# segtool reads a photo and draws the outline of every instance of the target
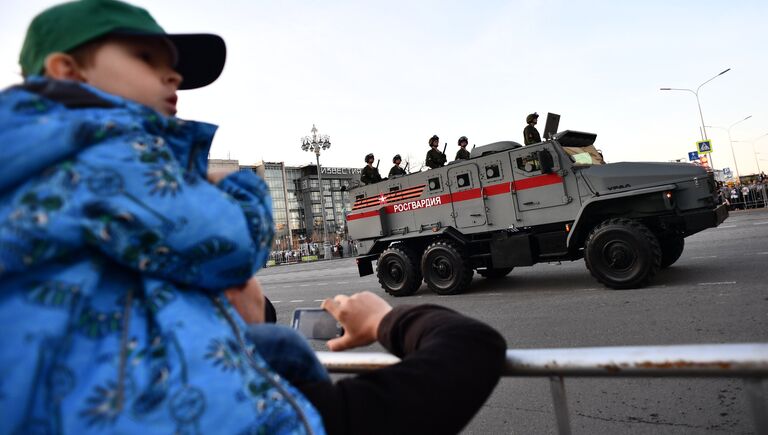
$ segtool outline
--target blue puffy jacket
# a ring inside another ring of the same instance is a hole
[[[232,173],[216,187],[206,181],[207,157],[215,126],[162,116],[143,106],[78,83],[32,78],[22,85],[0,92],[0,275],[0,433],[323,433],[320,416],[304,397],[272,371],[242,339],[243,322],[220,293],[225,288],[243,283],[265,263],[272,237],[271,203],[264,182],[251,172]]]

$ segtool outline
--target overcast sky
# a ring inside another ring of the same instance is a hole
[[[521,142],[526,114],[536,111],[541,115],[540,132],[547,111],[561,114],[560,130],[571,129],[597,133],[597,146],[609,161],[663,161],[686,157],[700,139],[697,103],[693,93],[660,91],[659,87],[695,88],[728,67],[732,70],[705,85],[699,93],[706,125],[726,127],[751,114],[748,120],[731,128],[733,140],[751,140],[768,133],[768,33],[764,29],[768,8],[766,1],[489,1],[317,1],[141,0],[163,27],[171,33],[210,32],[223,36],[229,48],[226,68],[218,81],[204,89],[180,92],[179,117],[220,124],[210,157],[237,159],[246,164],[262,160],[298,165],[314,162],[314,156],[300,149],[300,140],[316,124],[321,133],[331,136],[332,147],[320,156],[323,166],[363,166],[363,155],[373,151],[387,169],[394,154],[410,155],[412,168],[423,163],[429,137],[437,133],[453,158],[458,136],[467,135],[472,146],[508,139]],[[18,54],[28,22],[36,13],[57,2],[26,0],[22,2],[4,1],[0,18],[0,87],[20,82]],[[711,128],[715,168],[734,167],[726,131]],[[749,142],[735,142],[734,149],[742,175],[756,171],[755,155]],[[754,144],[762,170],[768,169],[768,136]]]

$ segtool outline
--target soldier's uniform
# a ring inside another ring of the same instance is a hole
[[[464,147],[458,150],[456,154],[455,160],[466,160],[470,159],[470,152]]]
[[[406,171],[404,169],[397,165],[393,165],[389,172],[389,177],[402,175],[406,175]]]
[[[534,112],[533,114],[529,114],[526,119],[527,125],[524,129],[524,144],[529,145],[541,142],[541,138],[539,133],[537,129],[535,128],[534,123],[538,118],[540,116]]]
[[[360,181],[365,184],[370,184],[377,183],[381,181],[381,177],[378,171],[378,169],[372,166],[367,165],[362,169],[361,174]]]
[[[440,168],[445,164],[447,160],[445,154],[440,151],[436,148],[431,148],[428,152],[426,156],[426,166],[432,169]]]

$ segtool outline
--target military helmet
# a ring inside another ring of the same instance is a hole
[[[468,144],[468,138],[465,136],[463,136],[458,139],[458,144],[460,147],[462,142],[467,142]]]
[[[526,118],[526,123],[531,123],[533,120],[538,118],[540,116],[535,112],[531,114],[529,114]]]
[[[365,156],[365,161],[367,164],[369,160],[373,160],[374,158],[374,154],[372,153],[370,153]]]
[[[429,142],[430,147],[433,141],[437,141],[439,145],[439,137],[437,135],[433,135],[429,140]]]
[[[397,160],[401,160],[402,162],[402,158],[401,158],[400,154],[396,154],[393,158],[393,163],[396,163]]]

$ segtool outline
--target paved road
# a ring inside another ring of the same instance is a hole
[[[393,304],[437,303],[481,319],[501,331],[511,348],[563,347],[700,343],[768,342],[768,210],[734,212],[720,227],[702,232],[687,239],[685,252],[677,264],[659,273],[651,287],[637,290],[614,291],[605,288],[592,279],[582,261],[515,269],[506,279],[491,282],[477,276],[469,293],[455,296],[436,296],[424,286],[410,298],[385,297]],[[577,434],[612,433],[652,434],[752,433],[752,424],[741,381],[708,379],[570,379],[566,381],[573,431]],[[374,276],[358,278],[354,261],[346,259],[318,263],[275,267],[259,272],[267,293],[276,304],[279,323],[288,323],[292,310],[297,307],[316,306],[322,299],[340,293],[349,294],[362,290],[372,290],[384,295]],[[547,379],[504,378],[487,404],[465,430],[465,434],[513,434],[554,433],[556,429]],[[363,350],[376,351],[382,348],[373,346]],[[314,343],[315,349],[323,349],[322,343]]]

